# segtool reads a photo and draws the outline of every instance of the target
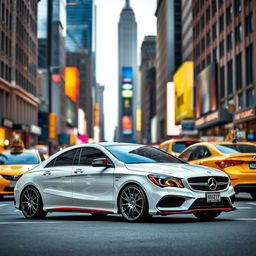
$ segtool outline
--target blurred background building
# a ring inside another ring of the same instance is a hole
[[[118,26],[118,67],[119,71],[118,78],[119,87],[118,98],[119,105],[118,120],[117,141],[124,142],[132,142],[136,141],[137,137],[136,130],[136,113],[138,105],[140,100],[137,96],[138,92],[137,83],[137,74],[138,70],[137,57],[137,25],[134,13],[129,0],[126,0],[125,5],[121,12],[119,21]]]
[[[1,1],[0,6],[0,93],[0,148],[8,144],[11,137],[14,132],[20,134],[24,141],[26,146],[37,143],[38,137],[41,133],[41,129],[38,125],[38,107],[40,102],[37,97],[37,53],[38,49],[37,34],[37,0],[28,1],[22,0],[17,1]]]

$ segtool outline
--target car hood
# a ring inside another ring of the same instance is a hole
[[[227,175],[223,172],[219,170],[212,168],[201,166],[190,164],[166,163],[146,163],[144,164],[126,164],[126,168],[130,170],[135,171],[144,172],[150,174],[162,174],[176,177],[181,178],[197,177],[204,176],[222,176],[227,177]]]
[[[5,165],[3,166],[4,165],[0,166],[0,174],[11,175],[15,175],[13,174],[17,175],[24,174],[22,173],[26,172],[32,168],[36,166],[37,165]]]

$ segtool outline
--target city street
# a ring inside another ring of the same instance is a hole
[[[203,222],[198,220],[192,215],[176,215],[164,217],[153,217],[152,220],[145,223],[127,223],[118,215],[113,215],[96,219],[89,214],[67,213],[51,213],[43,220],[26,220],[21,213],[14,208],[12,198],[8,198],[0,202],[0,222],[1,238],[0,255],[113,255],[255,255],[256,247],[255,239],[256,233],[256,201],[252,200],[249,195],[241,193],[237,196],[236,201],[237,211],[228,213],[222,213],[220,217],[211,222]]]

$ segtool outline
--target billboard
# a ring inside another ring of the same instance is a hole
[[[122,67],[122,82],[132,82],[133,78],[133,72],[132,67]]]
[[[217,110],[217,91],[216,68],[216,64],[211,64],[200,73],[197,77],[195,85],[196,101],[196,116],[197,118],[210,112],[213,111]]]
[[[67,96],[66,105],[66,118],[67,124],[68,124],[73,127],[76,127],[77,125],[77,117],[76,104],[68,97]]]
[[[65,81],[65,95],[69,97],[73,102],[77,102],[78,100],[78,96],[79,82],[80,84],[79,77],[78,68],[76,67],[65,67],[64,73]]]
[[[130,116],[122,116],[122,133],[125,135],[131,135],[132,133],[132,117]]]
[[[167,112],[166,110],[167,116],[167,135],[170,136],[179,136],[180,134],[180,127],[176,125],[175,124],[175,105],[174,101],[175,95],[175,87],[173,82],[168,82],[167,85]]]
[[[175,124],[180,124],[180,122],[184,119],[190,119],[194,117],[193,104],[193,87],[194,79],[193,66],[193,62],[184,62],[184,63],[173,76],[173,80],[175,85]]]

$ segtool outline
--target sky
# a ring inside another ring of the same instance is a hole
[[[96,37],[96,78],[98,83],[105,86],[104,99],[105,129],[105,139],[108,141],[113,141],[114,131],[117,125],[118,103],[118,35],[118,23],[121,11],[125,4],[125,0],[95,0],[97,11],[97,15],[96,28],[97,32]],[[138,35],[138,68],[140,64],[140,48],[145,35],[156,35],[156,19],[155,15],[156,7],[156,0],[130,0],[130,4],[133,9],[137,23]]]

